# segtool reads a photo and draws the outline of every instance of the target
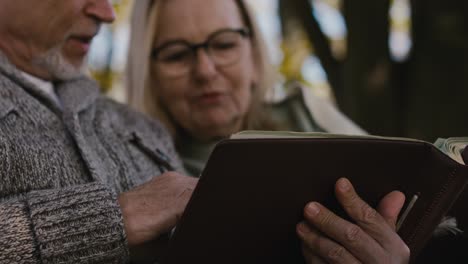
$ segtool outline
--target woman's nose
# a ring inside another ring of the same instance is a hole
[[[195,76],[200,79],[209,79],[216,75],[217,71],[216,65],[206,49],[201,49],[197,50],[196,55],[194,69]]]

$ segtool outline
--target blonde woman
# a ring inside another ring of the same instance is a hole
[[[217,141],[241,130],[268,130],[323,131],[337,133],[360,134],[364,133],[331,105],[310,95],[304,96],[301,89],[290,89],[290,95],[274,105],[265,102],[265,95],[271,92],[275,79],[261,34],[246,4],[242,0],[222,1],[191,1],[160,1],[138,0],[135,4],[132,22],[132,33],[127,73],[129,104],[139,110],[159,119],[167,126],[174,137],[177,149],[183,160],[187,171],[197,177],[203,168],[212,148]]]

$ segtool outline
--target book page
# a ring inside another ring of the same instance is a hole
[[[242,131],[235,134],[231,135],[230,139],[250,139],[273,138],[353,138],[360,139],[358,138],[367,139],[374,139],[393,140],[404,141],[421,142],[425,142],[420,140],[408,138],[394,137],[388,137],[369,135],[351,135],[335,134],[319,132],[305,132],[283,131],[267,131],[245,130],[247,131]]]
[[[465,164],[464,159],[463,161],[462,153],[465,148],[468,144],[468,137],[453,137],[451,138],[446,138],[448,139],[441,138],[437,139],[437,140],[434,144],[434,145],[447,155],[461,164]]]

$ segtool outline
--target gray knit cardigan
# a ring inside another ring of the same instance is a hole
[[[18,70],[0,53],[0,263],[124,263],[128,261],[128,251],[120,208],[117,202],[116,195],[143,183],[167,169],[167,163],[177,170],[181,170],[181,163],[176,154],[169,135],[162,125],[139,114],[122,105],[100,95],[96,83],[85,77],[55,85],[62,107],[58,106],[37,88],[22,78]]]

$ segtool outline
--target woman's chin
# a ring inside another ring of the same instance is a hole
[[[203,126],[199,126],[199,128],[192,132],[196,135],[195,137],[202,140],[203,141],[209,141],[217,139],[226,138],[230,136],[235,133],[239,132],[240,128],[240,126],[239,125],[226,122],[227,123],[220,123],[212,124],[214,123],[206,124],[206,122]]]

